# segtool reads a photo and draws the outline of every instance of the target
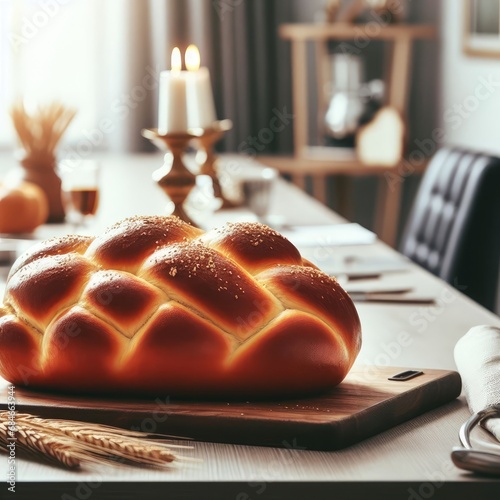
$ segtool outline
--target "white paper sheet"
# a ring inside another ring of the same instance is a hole
[[[322,247],[356,245],[365,245],[374,243],[377,235],[356,223],[349,223],[347,224],[326,225],[312,226],[293,226],[289,229],[281,231],[286,237],[299,248]]]

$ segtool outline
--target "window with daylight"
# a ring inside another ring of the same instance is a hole
[[[15,139],[9,116],[9,108],[16,99],[23,99],[28,108],[58,100],[69,106],[77,108],[78,113],[66,136],[66,141],[75,140],[82,129],[92,128],[97,120],[97,85],[99,61],[96,38],[92,35],[96,22],[93,13],[96,2],[91,0],[0,0],[0,146],[12,146]]]

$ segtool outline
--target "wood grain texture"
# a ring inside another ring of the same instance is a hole
[[[408,381],[391,381],[387,378],[405,369],[386,366],[370,370],[365,367],[354,368],[342,384],[328,393],[314,397],[279,401],[194,401],[172,400],[160,395],[153,404],[150,400],[125,400],[96,398],[36,392],[18,388],[16,393],[18,410],[50,418],[70,419],[96,422],[128,428],[139,426],[143,420],[155,412],[159,415],[157,432],[187,437],[204,441],[285,447],[294,440],[300,442],[303,448],[317,450],[331,450],[343,448],[380,432],[458,397],[461,389],[460,377],[455,371],[425,370],[424,374]],[[7,386],[0,388],[0,409],[7,407]]]
[[[302,150],[308,142],[308,122],[307,103],[308,91],[307,72],[303,70],[307,65],[307,48],[305,42],[301,41],[294,41],[291,48],[292,58],[292,75],[293,97],[293,109],[294,115],[301,118],[298,120],[294,120],[293,126],[294,132],[294,148],[296,156],[300,156]]]
[[[307,175],[348,175],[353,177],[376,176],[392,175],[399,176],[403,173],[407,175],[411,174],[405,170],[405,165],[399,165],[395,167],[366,165],[355,159],[351,160],[320,159],[316,156],[312,155],[300,157],[282,156],[283,155],[267,156],[263,155],[257,157],[260,163],[278,169],[282,174],[296,175],[300,174]],[[424,172],[429,161],[411,162],[412,169],[411,173],[420,174]]]
[[[344,40],[349,39],[355,39],[365,34],[366,25],[354,23],[327,23],[321,24],[317,23],[311,24],[306,23],[302,24],[298,23],[281,25],[279,31],[280,36],[285,39],[306,41],[332,39]],[[437,33],[436,27],[432,25],[404,24],[386,25],[375,33],[370,31],[369,38],[376,40],[394,40],[402,37],[416,39],[434,38]]]

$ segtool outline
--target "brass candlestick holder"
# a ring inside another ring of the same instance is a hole
[[[142,135],[156,145],[161,141],[165,143],[169,151],[165,154],[165,161],[164,165],[154,172],[152,176],[153,180],[156,181],[174,204],[174,209],[172,214],[189,223],[196,227],[198,226],[188,215],[183,206],[186,199],[192,189],[196,183],[196,175],[187,169],[183,161],[183,155],[190,141],[199,137],[204,130],[200,129],[200,135],[197,130],[182,132],[168,133],[164,135],[159,134],[158,129],[142,129]]]
[[[196,155],[196,160],[200,167],[200,174],[207,175],[211,177],[213,185],[214,197],[222,199],[222,204],[221,208],[228,208],[235,205],[224,196],[216,170],[217,162],[217,157],[214,152],[214,145],[222,138],[224,134],[232,128],[233,124],[231,120],[225,119],[226,120],[215,121],[211,128],[201,129],[202,131],[197,139],[201,146]]]

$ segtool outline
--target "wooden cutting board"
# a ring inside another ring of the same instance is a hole
[[[174,401],[164,397],[154,399],[132,400],[80,397],[30,391],[15,387],[16,412],[26,412],[46,417],[78,420],[108,424],[130,429],[187,437],[195,440],[320,450],[334,450],[346,447],[401,423],[426,411],[455,399],[461,393],[461,380],[457,372],[437,370],[424,370],[422,375],[407,381],[391,381],[387,378],[406,369],[391,367],[355,367],[340,386],[321,396],[291,400],[255,402]],[[8,383],[0,379],[0,408],[5,409]]]

